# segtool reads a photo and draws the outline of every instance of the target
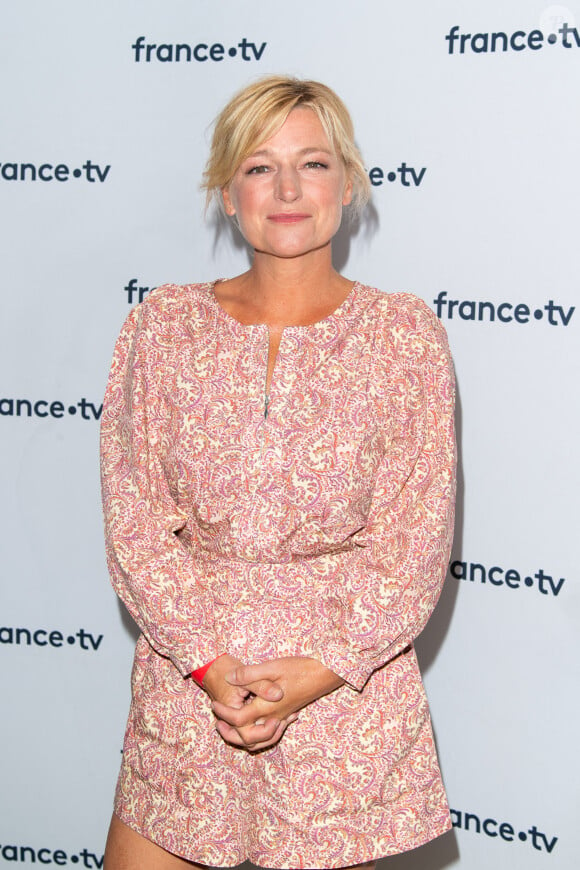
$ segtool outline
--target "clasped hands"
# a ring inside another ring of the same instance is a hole
[[[333,691],[345,683],[342,679],[315,659],[304,657],[290,657],[274,659],[253,665],[245,665],[239,660],[225,653],[214,661],[206,673],[203,686],[211,698],[218,732],[226,742],[249,751],[255,751],[275,745],[279,741],[287,727],[298,718],[298,711],[319,698]]]

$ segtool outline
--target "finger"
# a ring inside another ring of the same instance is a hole
[[[282,699],[285,694],[279,684],[275,683],[270,680],[258,680],[258,681],[245,685],[247,689],[256,696],[269,701],[278,701]]]
[[[224,721],[230,725],[240,728],[254,724],[259,717],[264,716],[264,710],[260,708],[260,702],[253,701],[244,705],[240,708],[235,708],[214,700],[212,704],[212,709],[217,718]],[[275,720],[280,721],[279,717]]]
[[[240,736],[237,729],[220,720],[216,724],[216,729],[225,742],[229,743],[236,746],[245,747],[245,743]]]
[[[251,699],[251,693],[247,690],[240,687],[231,686],[226,684],[224,691],[220,693],[220,703],[230,707],[239,709],[243,707],[246,702]]]
[[[275,745],[281,738],[287,727],[299,718],[298,713],[293,713],[285,720],[280,721],[271,737],[267,737],[263,734],[261,739],[256,740],[255,732],[251,732],[246,728],[239,730],[222,722],[218,723],[217,730],[225,741],[232,744],[253,752]]]
[[[285,725],[281,722],[275,733],[270,740],[257,743],[247,750],[253,752],[254,752],[271,747],[278,743],[282,736],[285,730]]]
[[[244,686],[264,680],[272,680],[272,667],[271,663],[267,662],[253,665],[240,665],[224,676],[225,680],[232,685]]]
[[[244,747],[250,752],[255,752],[275,745],[281,738],[285,730],[286,726],[284,722],[280,722],[277,727],[274,733],[270,738],[258,741],[254,743],[249,743]]]
[[[272,740],[280,726],[280,720],[275,718],[270,718],[258,723],[254,723],[243,728],[236,729],[244,744],[250,748],[254,748],[258,744]]]
[[[265,745],[271,741],[280,729],[280,721],[271,718],[262,724],[249,726],[243,729],[238,729],[221,720],[217,720],[216,728],[224,740],[237,746],[241,746],[248,749],[253,749],[259,744]]]

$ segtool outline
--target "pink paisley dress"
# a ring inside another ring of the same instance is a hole
[[[411,294],[386,294],[358,283],[335,313],[311,326],[285,328],[271,385],[267,417],[264,400],[269,335],[266,325],[242,325],[222,309],[210,284],[160,287],[130,313],[116,345],[102,417],[102,470],[108,562],[114,586],[140,628],[132,677],[132,698],[114,811],[128,825],[174,854],[208,865],[233,866],[246,860],[270,868],[340,867],[415,848],[447,830],[451,824],[432,734],[428,706],[412,644],[435,606],[446,571],[452,535],[455,457],[453,417],[454,379],[444,328],[426,305]],[[208,696],[187,675],[225,650],[249,664],[280,656],[314,656],[344,679],[347,684],[303,709],[276,746],[254,754],[226,744],[215,730]]]

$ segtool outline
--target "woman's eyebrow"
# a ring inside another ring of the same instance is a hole
[[[330,156],[334,153],[331,150],[324,146],[308,146],[301,149],[297,152],[300,155],[304,155],[308,153],[324,153]],[[246,159],[262,156],[269,156],[274,152],[269,149],[258,149],[250,154]]]

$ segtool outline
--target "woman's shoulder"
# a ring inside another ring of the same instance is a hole
[[[374,346],[380,358],[395,358],[410,363],[423,359],[427,356],[449,356],[448,340],[444,326],[435,313],[422,298],[410,292],[398,291],[387,293],[372,287],[364,287],[369,303],[367,311],[375,337]]]
[[[153,311],[162,312],[170,312],[183,307],[199,305],[210,296],[215,281],[185,284],[167,283],[153,288],[138,306],[145,312]]]
[[[433,311],[421,297],[411,292],[398,290],[392,291],[384,291],[374,286],[357,282],[358,286],[377,312],[390,317],[394,317],[402,315],[414,315],[430,317],[435,316]]]
[[[360,284],[363,293],[366,297],[370,315],[384,323],[387,328],[418,330],[425,329],[445,332],[440,321],[434,312],[422,298],[410,292],[402,291],[385,292],[373,286]]]
[[[213,282],[201,282],[182,285],[173,283],[162,284],[152,289],[140,304],[136,306],[132,313],[137,323],[144,329],[152,329],[156,331],[163,329],[172,329],[187,323],[192,327],[199,320],[200,324],[206,321],[211,305]]]

